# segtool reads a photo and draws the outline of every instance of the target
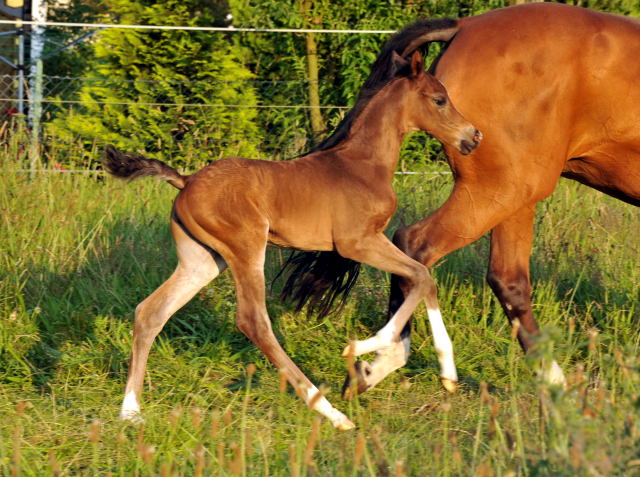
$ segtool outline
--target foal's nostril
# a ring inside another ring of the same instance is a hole
[[[477,130],[476,130],[474,135],[473,137],[473,141],[477,144],[483,139],[483,135],[481,131]]]

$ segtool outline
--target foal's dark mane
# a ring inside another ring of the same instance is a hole
[[[387,41],[376,60],[371,67],[371,71],[359,94],[355,104],[338,125],[332,134],[313,148],[312,152],[327,150],[336,146],[348,136],[351,126],[374,95],[396,77],[397,71],[393,59],[394,52],[400,55],[408,55],[414,50],[406,51],[418,37],[422,36],[426,32],[449,29],[457,26],[457,20],[448,18],[435,19],[421,20],[406,27]]]
[[[297,312],[307,305],[308,314],[315,313],[323,317],[342,308],[359,275],[361,264],[352,260],[344,258],[334,251],[316,252],[293,251],[273,280],[272,285],[280,276],[287,275],[286,281],[281,292],[281,299],[292,301]],[[371,71],[360,92],[355,104],[339,124],[331,135],[318,144],[311,152],[324,151],[335,147],[348,137],[351,127],[373,96],[391,81],[403,74],[398,68],[394,58],[394,53],[405,57],[424,45],[423,38],[431,32],[457,28],[458,23],[456,19],[443,18],[437,19],[420,20],[406,27],[387,41],[377,58],[371,67]]]

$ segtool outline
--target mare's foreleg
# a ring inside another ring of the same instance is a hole
[[[512,325],[518,327],[518,339],[524,351],[528,351],[533,347],[535,337],[539,332],[538,325],[533,315],[532,310],[530,275],[530,258],[533,236],[535,204],[522,209],[493,228],[491,235],[490,260],[487,276],[487,280]],[[541,377],[551,384],[564,384],[565,380],[562,370],[555,360],[541,369]]]
[[[120,415],[121,419],[136,421],[140,420],[140,406],[144,375],[151,346],[155,338],[172,315],[185,304],[204,286],[216,277],[227,266],[216,252],[208,250],[186,235],[179,226],[172,221],[172,232],[174,236],[179,260],[178,266],[169,279],[136,307],[132,350],[128,378]]]

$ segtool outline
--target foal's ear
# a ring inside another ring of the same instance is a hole
[[[420,75],[425,73],[424,66],[424,58],[420,51],[416,50],[411,57],[411,76],[416,77]]]
[[[411,73],[411,66],[408,60],[400,55],[395,51],[393,51],[391,59],[392,61],[392,77],[403,76],[409,76]]]

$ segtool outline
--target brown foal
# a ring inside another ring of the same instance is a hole
[[[403,277],[407,283],[405,300],[386,327],[374,337],[351,345],[354,354],[387,349],[400,341],[399,335],[417,305],[424,300],[430,313],[441,320],[433,281],[426,267],[403,253],[382,234],[397,206],[392,181],[404,134],[414,130],[426,131],[466,155],[477,146],[481,135],[452,105],[442,84],[424,71],[423,56],[416,51],[408,61],[396,54],[393,58],[393,78],[373,96],[355,118],[348,136],[334,147],[287,162],[274,162],[234,158],[221,159],[190,176],[182,176],[174,169],[158,161],[121,153],[113,148],[106,148],[104,164],[106,169],[118,177],[160,176],[180,190],[174,204],[171,225],[179,262],[173,275],[136,308],[132,355],[121,415],[125,419],[139,419],[143,376],[152,342],[169,318],[227,266],[232,270],[237,292],[237,326],[289,380],[309,406],[323,414],[339,429],[350,429],[354,425],[344,414],[334,408],[288,356],[275,337],[266,308],[264,271],[265,251],[268,244],[305,250],[336,251],[342,256]],[[457,380],[450,351],[447,356],[450,381]]]

